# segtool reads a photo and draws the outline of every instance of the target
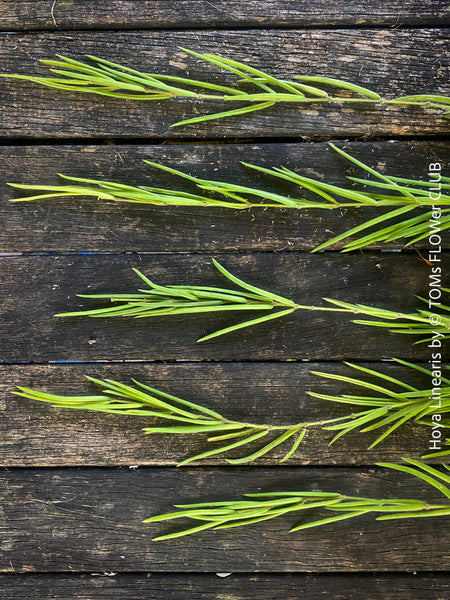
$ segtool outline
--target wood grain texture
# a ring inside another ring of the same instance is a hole
[[[0,52],[3,73],[37,73],[36,60],[62,54],[75,58],[93,54],[142,70],[201,78],[224,81],[234,80],[210,65],[189,58],[179,50],[179,46],[230,56],[278,76],[290,78],[298,74],[336,77],[372,88],[385,97],[422,93],[447,93],[449,55],[445,51],[448,38],[448,29],[375,30],[370,33],[355,29],[330,30],[274,30],[163,32],[154,31],[114,32],[39,33],[26,35],[3,34]],[[309,107],[277,105],[264,112],[172,129],[171,124],[187,116],[217,111],[217,106],[180,101],[152,102],[121,100],[62,92],[20,81],[2,80],[0,100],[4,107],[0,136],[9,140],[15,138],[87,138],[112,137],[124,140],[136,137],[149,139],[180,138],[240,139],[257,136],[295,138],[378,136],[386,137],[443,135],[448,132],[448,122],[437,109],[396,105],[358,105]]]
[[[12,204],[9,199],[24,197],[25,193],[8,187],[7,182],[59,185],[63,182],[55,173],[120,182],[132,185],[155,185],[177,189],[198,191],[197,187],[143,164],[145,159],[165,164],[204,178],[228,181],[301,197],[304,192],[296,186],[290,186],[268,176],[261,176],[239,164],[245,161],[268,167],[284,165],[310,177],[323,179],[330,183],[349,186],[346,178],[351,164],[322,143],[306,144],[215,144],[146,146],[142,145],[73,146],[0,146],[0,158],[4,175],[0,185],[0,219],[4,224],[0,231],[0,252],[27,252],[52,251],[67,252],[90,251],[110,252],[275,251],[308,251],[332,236],[380,214],[378,209],[326,211],[316,210],[256,209],[241,211],[203,207],[177,208],[155,207],[129,203],[116,203],[87,198],[50,199],[37,202]],[[444,167],[450,162],[450,149],[446,142],[392,142],[340,143],[348,152],[384,173],[427,180],[429,163],[440,162]],[[443,243],[450,248],[450,233],[442,232]],[[403,244],[398,242],[382,248],[399,248]],[[427,248],[429,240],[423,240],[417,247]]]
[[[65,1],[1,0],[0,5],[1,10],[0,25],[1,30],[74,30],[112,28],[178,29],[183,28],[269,27],[280,26],[294,27],[339,25],[376,26],[428,25],[443,26],[450,22],[448,5],[440,0],[412,0],[406,4],[401,0],[393,0],[387,4],[378,0],[356,0],[328,2],[321,0],[312,3],[305,0],[295,0],[288,3],[277,0],[261,2],[252,0],[245,2],[216,0],[212,2],[205,0],[195,2],[158,0],[133,2],[128,0],[111,0],[106,3],[87,3],[80,0]]]
[[[145,572],[283,572],[446,571],[450,549],[447,518],[403,519],[395,522],[377,521],[370,515],[300,532],[288,534],[289,527],[302,521],[302,515],[290,515],[252,526],[200,534],[164,542],[153,542],[151,538],[161,533],[180,529],[182,523],[141,524],[144,518],[172,510],[173,504],[220,499],[240,498],[242,493],[260,490],[310,490],[333,491],[368,497],[426,499],[434,503],[442,498],[438,491],[413,477],[384,469],[301,469],[297,468],[255,469],[156,469],[120,470],[94,469],[12,470],[1,475],[0,500],[4,508],[5,526],[0,562],[0,571],[33,572],[96,572],[100,571]]]
[[[58,409],[11,395],[17,384],[64,393],[84,393],[93,388],[83,381],[85,373],[126,382],[133,377],[238,418],[280,423],[346,412],[346,407],[320,402],[305,395],[306,390],[345,391],[308,373],[311,369],[348,373],[337,360],[352,359],[399,376],[403,371],[381,360],[395,356],[428,362],[430,350],[425,346],[413,346],[411,338],[351,324],[345,315],[298,312],[288,318],[196,346],[197,337],[243,319],[239,313],[173,319],[124,320],[54,319],[53,313],[78,308],[77,292],[134,290],[138,283],[130,268],[136,266],[161,283],[225,284],[211,264],[211,256],[250,282],[306,303],[321,304],[322,295],[408,311],[419,306],[415,295],[427,293],[429,268],[415,253],[380,253],[376,247],[357,255],[299,254],[360,221],[359,212],[339,214],[151,208],[103,203],[87,199],[16,205],[8,203],[14,193],[2,181],[56,183],[55,170],[134,183],[153,181],[155,174],[140,163],[143,158],[164,162],[202,176],[254,181],[238,162],[243,159],[271,166],[283,163],[342,184],[348,165],[325,150],[324,139],[349,139],[348,148],[379,169],[423,178],[430,160],[448,164],[448,124],[437,110],[394,106],[300,107],[281,105],[259,114],[177,129],[169,125],[188,116],[216,111],[218,105],[183,102],[140,103],[59,92],[0,78],[0,144],[0,160],[5,173],[0,184],[0,280],[2,302],[0,362],[0,525],[0,585],[6,600],[132,600],[170,598],[174,600],[308,599],[443,600],[450,596],[448,518],[376,522],[372,515],[294,534],[287,532],[302,516],[161,543],[150,541],[157,534],[175,530],[178,523],[142,525],[144,517],[168,511],[178,502],[239,498],[247,490],[320,489],[376,497],[410,497],[438,500],[438,491],[407,475],[369,466],[377,460],[397,461],[402,455],[418,457],[427,450],[428,428],[407,425],[372,452],[366,450],[372,435],[348,436],[329,448],[327,434],[310,433],[290,466],[277,465],[278,452],[247,468],[232,468],[219,458],[192,468],[172,468],[181,459],[206,448],[206,440],[143,436],[141,419]],[[389,98],[410,93],[448,93],[448,4],[440,0],[317,2],[140,1],[112,0],[108,2],[0,0],[0,56],[2,72],[43,73],[36,61],[61,53],[78,59],[89,52],[142,70],[231,82],[233,77],[183,55],[178,46],[223,54],[289,79],[297,74],[334,76],[369,87]],[[216,572],[233,572],[229,578],[218,579]],[[444,272],[450,263],[448,253],[443,255]]]
[[[202,335],[247,320],[234,313],[136,319],[95,319],[86,317],[54,318],[55,313],[101,306],[101,301],[76,299],[76,293],[128,292],[137,289],[138,279],[131,267],[137,267],[157,282],[165,284],[185,284],[222,286],[229,283],[212,265],[211,256],[150,254],[132,255],[77,255],[69,256],[20,256],[3,257],[0,262],[2,276],[1,291],[5,299],[1,333],[4,340],[0,355],[1,361],[128,360],[301,360],[380,359],[394,356],[429,361],[429,350],[425,344],[412,345],[411,336],[389,333],[380,328],[355,325],[346,314],[300,310],[283,318],[229,334],[201,344],[194,343]],[[417,294],[425,295],[428,284],[429,267],[415,255],[378,254],[338,255],[331,253],[316,255],[262,253],[254,255],[215,256],[230,270],[246,281],[309,305],[325,305],[323,297],[405,311],[414,311],[418,306]],[[442,266],[448,265],[448,255],[442,254]]]
[[[443,600],[450,594],[450,577],[445,574],[378,574],[268,575],[259,574],[247,575],[233,574],[224,578],[216,575],[186,574],[165,575],[156,573],[135,574],[100,573],[96,575],[54,575],[0,576],[0,585],[8,597],[17,600],[65,600],[140,600],[144,597],[149,600],[160,600],[165,597],[174,600],[214,600],[218,598],[238,600],[277,600],[281,597],[285,600],[295,600],[304,595],[310,600],[367,600],[369,594],[370,600],[409,600],[413,597],[423,600]]]
[[[334,363],[278,363],[258,364],[244,363],[144,365],[124,363],[117,365],[0,366],[0,465],[11,467],[34,466],[56,466],[175,465],[184,459],[216,446],[206,443],[206,435],[169,436],[165,435],[143,436],[142,427],[163,424],[161,420],[136,417],[123,417],[80,410],[54,409],[49,405],[12,395],[17,385],[64,395],[86,395],[99,392],[99,388],[85,381],[84,375],[130,383],[133,379],[208,407],[231,419],[278,425],[320,420],[351,414],[352,407],[314,399],[306,394],[310,390],[325,394],[358,393],[361,389],[314,376],[309,372],[316,370],[356,377],[358,373],[346,366]],[[332,446],[328,445],[334,433],[312,428],[297,452],[287,465],[366,465],[378,461],[400,461],[402,456],[418,457],[428,452],[430,433],[429,427],[407,423],[373,450],[367,448],[382,431],[344,436]],[[370,367],[426,389],[430,387],[429,378],[388,363],[371,364]],[[257,461],[255,465],[276,465],[290,447],[284,445]],[[224,457],[219,455],[199,462],[200,465],[227,464]],[[241,456],[251,453],[249,448],[234,455]],[[264,445],[256,443],[251,451]]]

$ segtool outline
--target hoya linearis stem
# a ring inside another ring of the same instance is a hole
[[[413,498],[389,498],[383,499],[348,495],[337,492],[297,491],[262,492],[245,494],[241,500],[202,502],[175,505],[175,511],[150,517],[143,523],[152,523],[182,519],[190,521],[190,527],[155,537],[155,541],[167,541],[209,529],[217,530],[251,525],[276,518],[289,513],[296,513],[300,520],[289,531],[295,532],[314,527],[325,526],[339,521],[372,514],[380,521],[397,519],[438,517],[443,518],[450,516],[450,485],[449,466],[445,463],[440,470],[416,460],[404,458],[404,465],[389,463],[376,463],[380,467],[405,472],[425,482],[443,495],[440,503],[423,501]],[[317,511],[323,512],[317,519]],[[314,512],[310,518],[311,508]]]
[[[94,94],[107,97],[140,101],[161,101],[179,98],[190,100],[204,100],[222,104],[225,110],[182,120],[171,126],[182,126],[231,117],[239,117],[245,114],[268,109],[277,103],[314,104],[368,104],[430,107],[443,111],[443,116],[448,119],[450,98],[444,95],[423,93],[402,96],[390,99],[382,98],[377,92],[347,81],[321,76],[296,76],[290,81],[272,75],[241,62],[211,53],[202,53],[180,48],[185,53],[235,75],[238,79],[234,85],[217,84],[188,77],[143,72],[89,54],[85,62],[59,55],[57,60],[45,60],[39,61],[49,68],[52,76],[46,77],[17,74],[4,74],[0,76],[24,80],[58,90]],[[225,108],[236,103],[241,105],[237,108]]]
[[[362,378],[335,373],[312,371],[316,376],[344,384],[358,389],[358,393],[335,395],[312,392],[306,392],[312,397],[334,403],[347,404],[352,408],[352,412],[344,416],[336,417],[329,415],[325,418],[282,425],[235,420],[225,416],[207,407],[175,396],[134,380],[129,384],[87,377],[89,381],[102,388],[102,395],[62,396],[20,386],[15,394],[63,408],[90,410],[118,415],[157,419],[164,423],[143,427],[145,434],[183,435],[205,435],[213,448],[182,460],[181,465],[238,450],[245,453],[237,458],[225,458],[231,464],[246,464],[271,453],[282,445],[286,452],[279,462],[285,462],[295,454],[309,430],[316,428],[334,432],[331,445],[344,435],[356,432],[370,432],[382,429],[382,433],[371,443],[370,448],[377,446],[397,429],[410,421],[430,426],[434,425],[432,418],[435,411],[434,401],[431,389],[418,388],[382,372],[358,365],[347,363],[352,370],[363,374]],[[450,422],[446,416],[450,414],[450,380],[442,377],[440,423],[442,428],[450,428]],[[431,371],[399,359],[394,359],[396,363],[410,370],[424,374],[431,379],[433,375]],[[443,450],[439,455],[450,454],[450,450]]]
[[[368,316],[373,320],[355,319],[354,323],[384,328],[396,333],[426,336],[415,343],[423,343],[438,335],[441,340],[450,339],[450,307],[441,304],[439,314],[440,324],[430,324],[430,310],[419,309],[413,313],[403,313],[397,310],[390,310],[325,298],[326,302],[333,306],[313,306],[299,303],[246,282],[231,273],[213,258],[213,266],[239,289],[220,288],[197,285],[162,285],[154,283],[138,270],[133,269],[147,287],[134,293],[79,294],[83,298],[111,301],[112,305],[105,307],[56,314],[57,317],[81,317],[104,318],[120,317],[145,318],[161,316],[176,316],[202,314],[220,312],[264,312],[263,316],[232,325],[201,337],[197,342],[203,342],[245,328],[287,316],[298,310],[334,312]],[[443,293],[450,293],[447,288],[442,288]]]
[[[300,191],[292,195],[270,192],[258,187],[241,185],[233,182],[210,180],[193,176],[174,168],[149,161],[144,161],[155,168],[195,186],[194,191],[128,184],[61,175],[68,182],[64,185],[27,184],[9,183],[12,187],[31,192],[29,196],[14,199],[13,202],[25,202],[58,197],[94,197],[100,200],[145,204],[162,207],[170,206],[224,208],[239,210],[276,208],[295,210],[340,210],[353,208],[379,210],[379,214],[319,245],[313,251],[324,250],[345,240],[342,252],[354,251],[371,244],[380,244],[404,241],[406,247],[413,245],[428,236],[430,232],[430,220],[435,220],[441,233],[450,228],[450,178],[439,175],[433,183],[382,174],[335,145],[330,143],[330,148],[363,171],[366,178],[347,176],[348,186],[340,186],[306,176],[285,167],[267,168],[244,162],[244,166],[273,179],[295,185]],[[439,191],[439,212],[434,208],[435,194],[430,198],[430,186]]]

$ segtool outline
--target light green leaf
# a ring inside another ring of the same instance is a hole
[[[264,102],[256,104],[247,106],[240,108],[227,111],[210,114],[188,119],[174,123],[171,127],[181,126],[201,122],[236,116],[268,108],[274,105],[274,102]]]
[[[285,316],[293,312],[296,308],[290,308],[290,309],[279,311],[273,314],[265,316],[251,320],[232,326],[219,330],[211,334],[205,336],[197,340],[198,343],[200,343],[214,338],[240,329],[262,323],[267,321]]]

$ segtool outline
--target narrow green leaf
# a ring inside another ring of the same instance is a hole
[[[368,89],[349,82],[338,79],[329,78],[325,77],[303,76],[295,76],[295,79],[305,82],[320,83],[335,87],[339,87],[343,89],[347,89],[354,92],[362,95],[369,98],[379,101],[382,98],[378,94]]]
[[[226,459],[227,462],[234,465],[242,464],[253,461],[262,456],[266,454],[276,447],[281,444],[294,435],[304,426],[300,425],[292,428],[282,434],[261,448],[250,455],[235,459]]]
[[[200,343],[214,338],[243,328],[252,326],[267,321],[285,316],[293,312],[296,308],[290,308],[290,309],[279,311],[273,314],[251,320],[232,326],[219,330],[211,334],[205,336],[197,340],[198,343]]]
[[[441,483],[420,470],[413,468],[407,466],[389,463],[377,463],[376,462],[377,466],[385,467],[396,470],[411,474],[421,479],[437,489],[444,495],[448,498],[450,498],[450,490],[445,486]],[[408,459],[403,459],[407,462],[408,462]]]
[[[358,511],[347,513],[343,515],[339,515],[303,524],[290,529],[290,532],[293,532],[305,529],[328,524],[333,522],[340,521],[346,519],[356,517],[371,511],[360,510]]]
[[[261,430],[254,428],[251,429],[245,429],[235,432],[227,434],[219,435],[208,437],[207,441],[210,442],[215,442],[242,437],[251,433],[256,432]]]
[[[246,438],[237,441],[229,445],[214,449],[188,458],[181,462],[177,466],[179,467],[194,461],[203,459],[220,453],[224,453],[241,446],[252,442],[266,435],[269,432],[266,430],[262,430]],[[223,426],[223,429],[226,429],[226,426]],[[214,429],[210,428],[209,430],[211,431]],[[241,427],[245,427],[242,424]]]
[[[401,513],[385,515],[377,517],[376,520],[391,520],[395,519],[425,517],[445,516],[450,515],[450,506],[449,508],[437,509],[439,510],[422,511],[414,513],[414,512]]]
[[[214,422],[210,422],[210,423],[202,425],[173,426],[163,427],[148,427],[143,429],[144,434],[184,434],[209,433],[215,431],[232,430],[244,427],[244,425],[215,424]],[[195,460],[193,458],[189,460]]]
[[[437,95],[421,94],[416,95],[411,95],[398,97],[389,102],[408,102],[412,101],[416,102],[435,102],[445,104],[450,104],[450,97]]]
[[[312,252],[317,252],[344,239],[352,236],[366,229],[377,225],[382,222],[396,217],[406,213],[414,209],[415,206],[406,205],[372,219],[341,234],[340,234],[316,247]]]
[[[387,388],[362,380],[357,379],[333,373],[328,373],[315,371],[311,371],[312,374],[325,378],[344,382],[361,387],[372,390],[372,391],[379,392],[388,396],[396,399],[399,397],[399,393],[395,393]]]
[[[218,522],[216,520],[215,522],[203,524],[190,529],[185,530],[178,532],[164,535],[153,538],[153,541],[160,541],[172,539],[192,534],[216,526]]]
[[[146,519],[141,522],[146,523],[151,523],[177,519],[180,518],[194,518],[198,516],[203,516],[207,513],[203,510],[196,510],[194,505],[185,505],[189,507],[189,510],[179,511],[158,515]],[[232,514],[232,511],[225,508],[218,509],[208,508],[208,514],[212,516],[222,516],[224,517],[229,514]]]
[[[173,402],[175,402],[199,411],[220,420],[224,420],[221,414],[203,406],[180,398],[144,384],[133,379],[132,381],[137,385],[153,394],[155,394]]]
[[[350,367],[376,377],[383,379],[401,387],[402,387],[411,391],[418,391],[417,389],[397,379],[380,372],[358,365],[348,362],[344,362]]]
[[[307,431],[306,428],[302,428],[297,436],[291,448],[288,452],[279,462],[282,463],[286,461],[293,456],[303,440],[305,436]]]
[[[210,114],[184,120],[171,125],[171,127],[181,126],[201,122],[240,115],[260,110],[263,110],[272,106],[273,106],[274,102],[264,102],[253,105],[246,106],[241,108],[227,111]]]
[[[274,302],[278,302],[283,305],[294,306],[294,302],[286,298],[272,293],[252,285],[248,284],[231,273],[216,260],[213,258],[212,260],[215,267],[228,279],[240,287],[254,293],[262,296],[265,298]]]
[[[407,197],[414,201],[414,197],[407,189],[403,189],[399,186],[392,180],[388,177],[383,175],[374,169],[373,169],[364,163],[353,157],[342,149],[331,143],[330,142],[330,147],[350,161],[357,165],[364,170],[386,183],[394,185],[397,189],[402,195]]]
[[[409,458],[404,458],[403,460],[408,463],[426,472],[430,475],[436,478],[440,479],[449,484],[450,484],[450,476],[420,461]]]
[[[403,411],[399,411],[394,417],[390,417],[377,424],[377,428],[385,425],[387,421],[392,421],[394,418],[398,420],[373,442],[369,447],[369,449],[372,449],[392,433],[396,429],[406,422],[412,419],[419,412],[421,412],[422,408],[421,406],[409,410],[403,417],[400,417]],[[366,431],[369,429],[367,428],[361,431]],[[373,425],[370,429],[374,429]]]
[[[431,377],[433,376],[432,371],[431,371],[420,366],[406,361],[401,359],[395,358],[391,359],[393,360],[397,363],[408,367],[417,371],[425,374],[430,376]],[[441,376],[442,383],[443,382],[447,384],[450,385],[450,379],[447,379]]]

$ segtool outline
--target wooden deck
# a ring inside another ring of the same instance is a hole
[[[307,109],[282,104],[260,113],[172,129],[169,124],[194,114],[190,102],[141,103],[54,91],[22,82],[0,79],[0,165],[0,285],[2,300],[0,364],[0,530],[0,585],[6,600],[126,600],[299,599],[442,600],[450,597],[448,519],[423,519],[377,522],[371,515],[289,535],[292,516],[250,526],[155,543],[151,538],[174,527],[169,523],[143,526],[142,519],[171,509],[173,504],[220,498],[234,499],[246,492],[281,489],[318,489],[372,497],[430,497],[429,487],[407,475],[375,467],[375,462],[420,456],[428,451],[428,428],[407,424],[370,452],[371,434],[347,436],[330,448],[331,435],[312,430],[292,460],[280,466],[281,449],[243,468],[230,467],[220,456],[177,470],[178,461],[207,449],[202,437],[142,436],[143,419],[57,409],[11,395],[17,384],[72,395],[92,390],[83,375],[128,381],[132,378],[218,410],[231,418],[286,423],[329,416],[330,405],[305,395],[308,390],[332,393],[337,385],[309,373],[314,370],[349,374],[342,361],[356,361],[397,376],[402,370],[386,360],[395,357],[426,364],[430,357],[426,345],[413,345],[411,337],[356,325],[345,314],[301,312],[198,345],[196,338],[239,321],[235,313],[141,320],[54,319],[54,313],[78,308],[77,292],[132,291],[138,286],[132,266],[164,284],[186,283],[223,286],[224,280],[211,264],[214,257],[245,280],[305,304],[323,304],[323,297],[412,311],[427,291],[429,267],[419,256],[427,250],[427,239],[400,253],[401,245],[374,246],[348,255],[331,251],[310,255],[309,251],[324,240],[361,222],[360,212],[266,210],[236,211],[208,208],[161,208],[103,202],[92,198],[10,204],[20,193],[6,186],[6,181],[57,184],[57,172],[135,184],[165,185],[172,181],[141,162],[146,158],[205,177],[254,184],[256,176],[241,166],[242,160],[268,166],[283,165],[341,184],[349,166],[326,146],[329,139],[337,141],[362,160],[388,173],[426,179],[430,161],[449,165],[448,123],[434,110],[398,106]],[[279,2],[163,1],[66,2],[0,1],[0,72],[37,72],[36,60],[62,54],[76,58],[90,53],[143,70],[215,79],[217,71],[179,52],[179,46],[228,55],[283,77],[320,74],[356,82],[389,97],[424,92],[448,94],[448,3],[428,0]],[[448,276],[450,236],[445,233],[443,261]],[[331,407],[333,415],[345,414],[340,407]]]

